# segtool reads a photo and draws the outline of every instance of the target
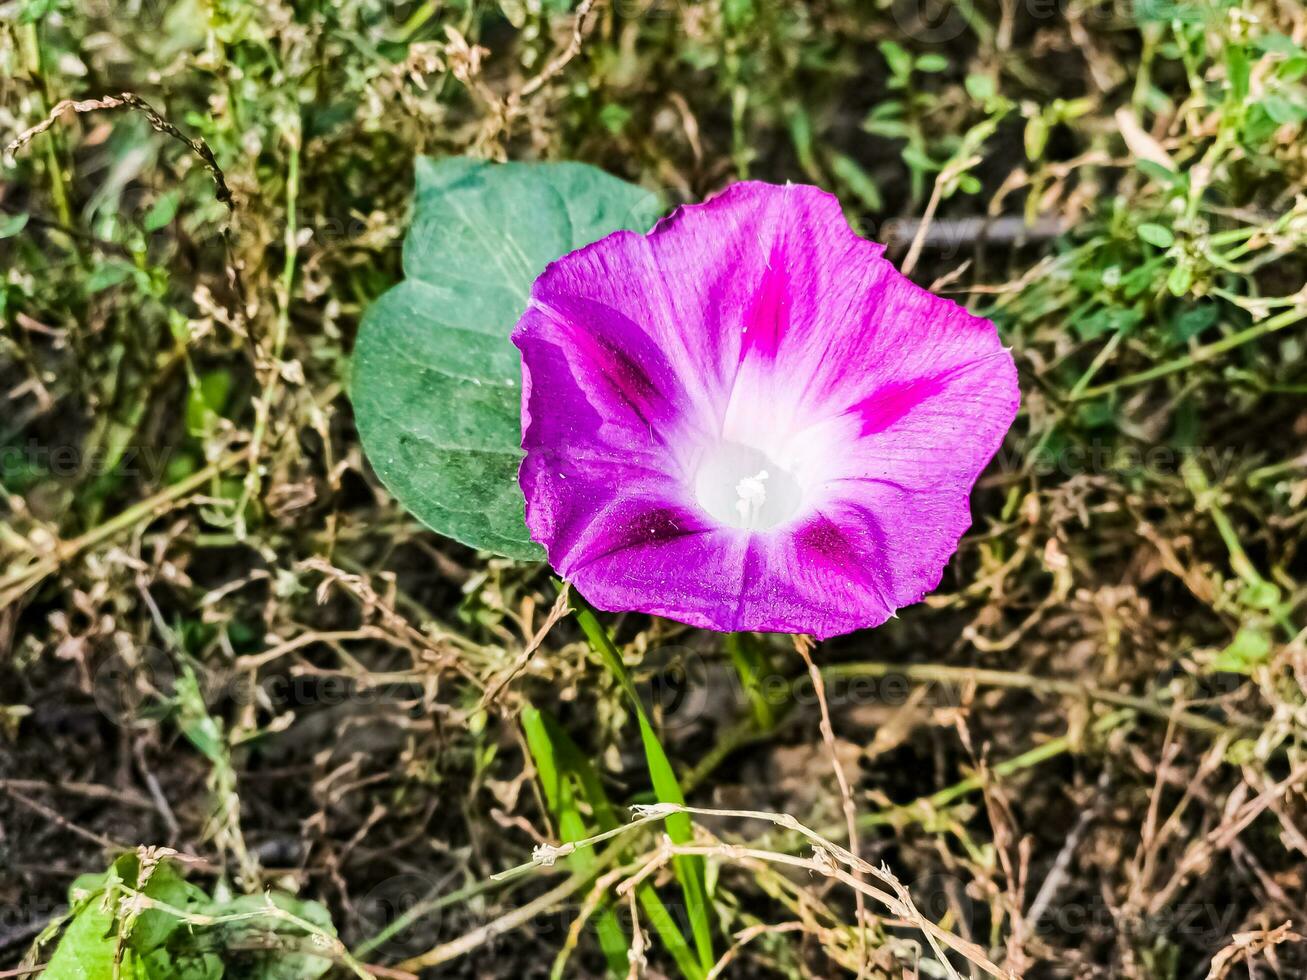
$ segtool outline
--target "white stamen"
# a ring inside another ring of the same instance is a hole
[[[784,459],[779,460],[754,447],[730,441],[724,441],[704,448],[694,471],[693,492],[700,507],[722,525],[753,531],[765,531],[789,520],[798,511],[802,498],[802,490],[793,472]]]
[[[755,526],[759,514],[766,500],[766,488],[764,483],[769,477],[767,470],[763,469],[753,476],[745,477],[738,482],[735,488],[737,499],[735,506],[744,527],[751,528]]]

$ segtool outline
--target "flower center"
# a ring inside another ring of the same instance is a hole
[[[736,442],[724,441],[707,449],[696,473],[694,490],[698,504],[711,516],[722,524],[749,530],[765,530],[785,522],[797,512],[802,498],[800,485],[793,475],[761,450]]]

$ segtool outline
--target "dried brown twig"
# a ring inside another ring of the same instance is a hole
[[[957,980],[958,975],[945,956],[945,946],[996,977],[1007,980],[1015,975],[992,962],[976,944],[968,942],[925,918],[915,907],[905,887],[884,867],[876,867],[840,845],[829,840],[788,814],[756,810],[716,809],[662,802],[631,808],[635,818],[629,823],[581,840],[536,847],[531,861],[494,876],[497,880],[515,878],[535,868],[553,866],[558,860],[579,850],[592,847],[677,813],[712,817],[761,820],[802,835],[814,846],[812,858],[714,841],[706,845],[677,845],[666,839],[647,861],[616,888],[622,898],[675,856],[689,855],[709,857],[732,862],[748,859],[791,866],[840,881],[860,895],[873,898],[905,923],[922,931],[947,975]],[[431,966],[433,952],[399,965],[403,968]],[[467,942],[479,936],[487,926],[446,947],[458,946],[459,954],[467,951]],[[886,887],[880,888],[866,882],[869,875]],[[553,891],[559,891],[571,885],[570,880]]]
[[[567,47],[547,63],[545,67],[519,90],[508,97],[507,108],[510,116],[516,114],[521,101],[539,90],[549,81],[558,75],[579,53],[584,42],[587,19],[597,4],[597,0],[581,0],[574,17],[572,32]]]
[[[106,96],[99,99],[79,100],[65,99],[56,104],[43,121],[25,131],[5,147],[4,156],[11,162],[16,153],[38,136],[47,131],[69,110],[77,114],[104,109],[129,108],[141,112],[154,129],[183,143],[199,157],[215,183],[217,198],[231,210],[235,210],[235,202],[222,170],[208,144],[201,138],[188,137],[144,100],[129,91],[115,96]]]
[[[569,609],[570,589],[566,583],[558,594],[554,604],[542,625],[529,640],[512,666],[490,685],[482,697],[478,707],[482,711],[497,698],[499,694],[527,665],[554,626],[566,615]]]

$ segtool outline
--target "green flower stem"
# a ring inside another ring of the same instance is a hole
[[[748,633],[733,633],[726,636],[725,647],[735,667],[748,700],[758,728],[762,731],[769,731],[776,723],[775,713],[761,682],[769,670],[765,651],[753,635]]]
[[[573,589],[573,608],[578,622],[593,650],[598,654],[625,694],[638,721],[649,773],[658,801],[685,805],[685,798],[673,769],[647,715],[619,652],[589,604]],[[715,965],[702,857],[680,856],[673,859],[674,869],[683,891],[701,967],[705,973]],[[688,815],[681,813],[669,816],[666,821],[667,832],[675,844],[690,844],[693,840],[693,827]]]

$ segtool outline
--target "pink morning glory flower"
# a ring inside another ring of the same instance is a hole
[[[990,323],[913,284],[883,259],[883,248],[854,234],[834,197],[813,187],[742,182],[704,204],[680,208],[646,235],[621,231],[557,260],[537,280],[513,338],[523,360],[523,461],[520,471],[528,527],[554,568],[600,609],[641,611],[712,629],[810,633],[820,638],[877,625],[934,589],[970,520],[969,492],[1014,419],[1019,400],[1015,363]]]

